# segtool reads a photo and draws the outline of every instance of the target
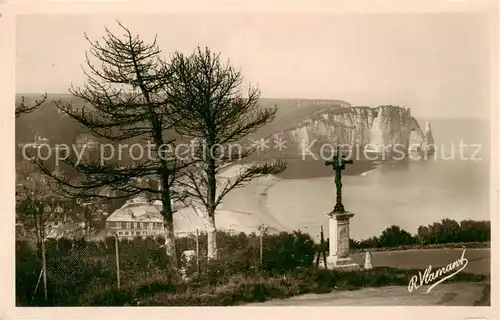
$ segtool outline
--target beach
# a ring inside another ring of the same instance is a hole
[[[343,203],[347,211],[356,214],[351,220],[350,237],[357,240],[380,235],[381,231],[392,225],[397,225],[412,233],[416,233],[418,226],[430,224],[448,218],[460,221],[466,219],[489,220],[489,195],[488,168],[484,163],[452,161],[427,160],[429,161],[407,161],[399,163],[385,163],[374,169],[372,168],[357,175],[343,175]],[[335,188],[333,171],[330,176],[300,179],[267,177],[255,180],[245,187],[233,190],[225,199],[221,206],[225,209],[247,212],[267,225],[283,230],[302,230],[317,239],[321,225],[328,232],[328,219],[326,215],[335,205]]]

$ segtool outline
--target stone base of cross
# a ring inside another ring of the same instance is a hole
[[[359,265],[353,262],[350,257],[349,234],[349,228],[350,226],[349,221],[355,214],[346,211],[340,212],[334,210],[326,215],[329,217],[329,254],[327,258],[327,267],[331,269],[337,269],[348,270],[359,269]]]

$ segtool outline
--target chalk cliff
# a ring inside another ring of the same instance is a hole
[[[333,151],[332,147],[337,144],[353,146],[359,146],[361,151],[366,150],[374,152],[390,151],[397,147],[398,152],[408,153],[410,145],[410,133],[416,132],[419,146],[421,151],[429,153],[434,152],[430,145],[434,143],[430,123],[427,122],[425,134],[423,133],[416,119],[412,117],[410,109],[391,105],[375,107],[354,107],[342,105],[332,105],[298,119],[293,123],[288,123],[285,128],[263,138],[269,140],[269,151],[297,155],[303,154],[305,149],[315,153],[321,152],[324,154]],[[284,147],[280,149],[278,141],[284,142]]]
[[[381,152],[384,147],[390,148],[394,145],[398,145],[398,150],[406,150],[410,142],[414,149],[420,149],[424,152],[431,153],[435,151],[433,146],[434,140],[430,123],[427,120],[424,133],[415,118],[411,116],[410,109],[396,106],[362,107],[350,105],[347,101],[328,99],[270,99],[262,98],[259,102],[262,106],[278,105],[278,113],[276,119],[249,137],[249,143],[262,138],[269,139],[268,148],[263,154],[273,157],[282,154],[301,155],[305,147],[317,152],[322,146],[324,152],[328,153],[328,148],[336,144],[342,144],[362,147],[366,150]],[[37,132],[50,140],[50,144],[79,142],[79,137],[83,134],[89,133],[86,129],[58,113],[58,109],[50,103],[39,111],[24,116],[16,120],[16,143],[32,142]],[[65,95],[49,96],[49,101],[62,99],[79,106],[83,104],[79,99]],[[413,131],[412,137],[416,137],[418,147],[415,148],[415,141],[410,141],[410,135]],[[17,149],[16,158],[21,159],[20,148]]]

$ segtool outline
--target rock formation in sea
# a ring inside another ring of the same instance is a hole
[[[434,140],[432,132],[431,124],[429,120],[426,121],[426,122],[424,134],[424,150],[427,150],[427,154],[433,154],[435,153],[435,149]]]
[[[378,153],[385,151],[389,152],[397,149],[399,153],[409,154],[410,140],[410,133],[416,132],[421,152],[434,153],[433,145],[434,142],[429,122],[427,121],[425,134],[421,129],[416,119],[412,116],[409,108],[387,105],[375,107],[356,107],[350,106],[345,103],[336,103],[314,111],[308,115],[299,117],[293,122],[278,125],[279,130],[262,138],[269,141],[270,152],[278,152],[277,141],[286,141],[286,148],[282,148],[281,153],[291,155],[301,155],[306,150],[323,155],[333,150],[337,144],[353,147]]]

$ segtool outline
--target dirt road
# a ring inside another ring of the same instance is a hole
[[[444,266],[457,260],[462,254],[463,249],[427,249],[425,250],[387,251],[388,252],[374,252],[372,255],[372,263],[374,267],[385,266],[398,268],[419,269],[425,269],[431,264],[434,268]],[[468,273],[490,275],[490,248],[481,248],[479,249],[467,249],[464,256],[468,261],[467,267],[462,272]],[[364,265],[365,253],[352,254],[352,258],[357,264]]]
[[[250,304],[245,306],[406,306],[488,306],[490,303],[490,287],[488,283],[479,283],[468,282],[462,283],[441,284],[435,287],[431,292],[426,293],[426,287],[410,293],[406,286],[402,287],[391,287],[369,288],[353,291],[343,291],[324,294],[309,294],[286,299],[277,300],[261,303]]]
[[[486,306],[490,304],[490,284],[485,282],[476,283],[472,282],[450,283],[438,284],[431,292],[426,293],[427,285],[410,293],[407,286],[398,286],[375,288],[368,288],[352,291],[343,291],[324,294],[309,294],[281,300],[276,300],[250,305],[279,306],[390,306],[399,305],[420,306],[424,305],[467,306]],[[429,250],[416,250],[381,252],[375,252],[372,256],[373,267],[386,266],[399,268],[424,269],[431,265],[435,268],[446,265],[458,259],[462,254],[463,249],[433,249]],[[467,267],[461,272],[490,275],[490,249],[466,249],[464,257],[468,260]],[[352,256],[353,260],[361,266],[364,262],[364,254],[359,253]]]

